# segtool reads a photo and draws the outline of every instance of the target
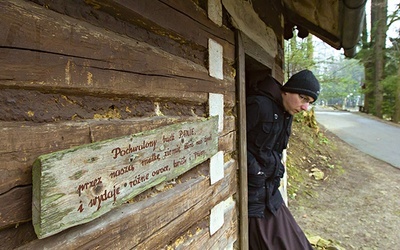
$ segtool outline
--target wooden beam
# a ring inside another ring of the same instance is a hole
[[[260,18],[253,8],[251,2],[239,0],[221,0],[224,6],[231,16],[233,25],[239,30],[247,35],[252,40],[260,45],[266,53],[270,54],[274,59],[278,52],[278,44],[276,35],[272,28],[266,25]]]
[[[249,38],[248,36],[243,33],[241,33],[242,41],[246,54],[250,56],[262,64],[266,66],[271,69],[273,69],[275,63],[275,59],[269,54],[258,44]]]
[[[241,32],[237,30],[236,34],[237,74],[236,82],[238,105],[238,140],[239,152],[238,150],[239,158],[239,185],[240,215],[239,213],[240,219],[239,225],[240,229],[240,249],[248,249],[248,197],[247,174],[247,147],[246,124],[246,98],[245,85],[246,87],[245,78],[245,51],[242,37],[241,36]]]

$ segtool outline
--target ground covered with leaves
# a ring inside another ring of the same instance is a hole
[[[289,144],[288,155],[288,186],[289,208],[315,248],[316,249],[380,249],[390,250],[400,249],[400,179],[400,170],[388,164],[363,153],[347,144],[315,122],[313,111],[302,114],[296,115]]]

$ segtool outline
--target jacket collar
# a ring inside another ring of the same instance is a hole
[[[283,108],[282,92],[281,89],[282,85],[275,79],[272,76],[268,75],[268,76],[261,80],[255,83],[252,88],[249,89],[249,93],[248,94],[249,96],[254,95],[260,95],[265,96],[271,99]]]

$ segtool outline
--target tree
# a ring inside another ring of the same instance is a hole
[[[395,105],[393,117],[393,121],[397,123],[400,121],[400,61],[399,59],[398,67],[397,76],[395,79],[395,83],[396,87],[394,91],[395,95]],[[398,57],[396,58],[400,58],[400,50],[399,45],[397,42],[395,44],[396,50]]]
[[[358,60],[350,59],[344,59],[344,57],[337,58],[333,55],[329,58],[316,58],[314,54],[314,45],[312,35],[310,35],[306,38],[301,40],[301,39],[294,37],[285,43],[285,61],[286,73],[288,78],[294,73],[306,68],[313,70],[321,84],[321,93],[318,102],[330,105],[342,105],[345,99],[354,106],[359,99],[360,95],[360,85],[364,74],[363,69]],[[330,46],[329,49],[333,50]]]
[[[384,69],[385,61],[384,56],[387,27],[387,0],[372,0],[371,3],[371,37],[374,60],[373,76],[374,96],[374,112],[375,116],[382,118],[383,89],[382,81],[384,78]]]
[[[362,47],[361,51],[357,54],[356,58],[357,58],[363,63],[364,67],[364,81],[362,84],[362,88],[364,95],[364,105],[363,112],[369,113],[373,106],[373,97],[372,76],[373,62],[371,50],[371,44],[369,40],[367,27],[367,23],[366,18],[364,18],[363,33],[362,31],[361,41]]]
[[[304,69],[311,69],[315,64],[313,58],[314,48],[312,40],[312,35],[308,35],[305,39],[301,39],[295,36],[288,41],[285,41],[285,67],[287,79],[292,75],[297,72]]]
[[[394,60],[393,60],[397,66],[397,74],[393,81],[395,86],[394,91],[395,94],[394,109],[392,120],[397,123],[400,121],[400,59],[400,37],[399,39],[400,32],[398,32],[398,38],[390,39],[393,45],[394,51]],[[387,17],[389,18],[388,27],[389,27],[395,23],[395,22],[400,21],[400,4],[398,4],[396,9],[392,14]]]
[[[338,59],[336,58],[327,61],[319,62],[317,72],[319,72],[319,79],[321,83],[322,89],[319,99],[328,105],[342,106],[344,105],[354,107],[358,105],[361,98],[360,91],[360,86],[364,77],[364,73],[362,65],[360,65],[359,61],[354,59],[345,59],[342,57]]]

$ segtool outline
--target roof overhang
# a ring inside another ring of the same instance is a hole
[[[354,57],[356,53],[356,47],[360,39],[360,35],[362,31],[365,18],[365,8],[366,0],[283,0],[284,5],[285,27],[285,39],[290,38],[293,27],[297,27],[300,37],[305,36],[309,32],[336,49],[343,49],[346,57]]]

